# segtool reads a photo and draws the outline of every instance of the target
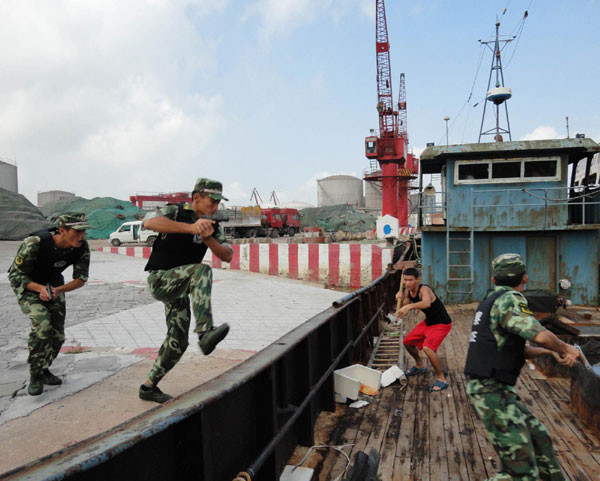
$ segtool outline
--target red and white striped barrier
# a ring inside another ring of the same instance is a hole
[[[329,286],[358,288],[367,285],[383,274],[392,259],[392,248],[384,248],[370,244],[262,244],[255,243],[233,245],[234,253],[232,261],[228,263],[222,262],[209,249],[203,261],[215,268],[248,271],[271,275],[319,282]],[[144,258],[150,258],[151,247],[99,247],[99,251]]]

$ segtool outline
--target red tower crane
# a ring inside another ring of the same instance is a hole
[[[368,159],[377,159],[381,171],[375,175],[371,173],[364,178],[369,181],[381,181],[382,191],[382,215],[390,215],[398,219],[399,225],[405,227],[408,223],[408,180],[415,178],[415,170],[418,170],[418,161],[408,151],[408,137],[407,128],[405,79],[402,73],[400,77],[400,91],[397,106],[393,103],[391,69],[388,34],[384,0],[376,0],[376,46],[378,102],[376,107],[379,115],[379,135],[372,135],[365,138],[365,154]]]

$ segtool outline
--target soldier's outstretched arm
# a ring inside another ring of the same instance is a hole
[[[553,351],[543,348],[540,347],[526,346],[524,352],[524,357],[527,359],[532,359],[540,357],[546,355],[552,355]]]
[[[536,335],[533,339],[534,342],[545,348],[558,354],[559,356],[559,363],[571,366],[575,365],[580,355],[575,347],[562,341],[549,330],[543,330]]]

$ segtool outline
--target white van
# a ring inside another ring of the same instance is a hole
[[[144,243],[150,246],[152,246],[157,237],[157,233],[151,230],[145,229],[142,225],[142,221],[133,221],[129,222],[123,223],[115,232],[111,233],[108,240],[113,246],[117,247],[123,243]]]

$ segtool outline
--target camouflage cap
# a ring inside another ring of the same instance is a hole
[[[76,230],[86,230],[92,227],[86,223],[85,213],[68,212],[61,214],[57,217],[56,223],[58,227],[70,227]]]
[[[512,277],[520,275],[526,272],[526,266],[521,256],[515,253],[507,253],[505,254],[501,254],[492,261],[492,269],[494,277]]]
[[[212,199],[219,200],[229,200],[222,195],[223,187],[221,182],[214,180],[206,178],[198,178],[195,184],[194,192],[205,193],[209,195]]]

